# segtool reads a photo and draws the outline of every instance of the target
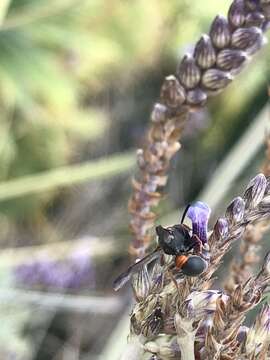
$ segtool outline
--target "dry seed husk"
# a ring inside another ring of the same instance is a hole
[[[181,83],[188,89],[192,89],[196,87],[200,81],[201,75],[201,73],[199,68],[196,64],[194,59],[190,54],[186,54],[188,55],[185,55],[179,66],[178,71],[178,76]]]
[[[186,96],[186,92],[183,86],[181,86],[178,80],[175,76],[171,75],[167,77],[166,77],[162,86],[160,95],[161,99],[168,107],[175,108],[179,107],[184,103]]]
[[[231,34],[228,22],[226,18],[220,15],[218,15],[212,24],[210,31],[210,35],[213,45],[219,49],[220,49],[224,48],[230,44],[231,38]]]
[[[230,49],[226,49],[221,51],[220,51],[217,57],[217,67],[218,67],[223,70],[229,71],[230,70],[239,68],[242,64],[246,61],[247,57],[246,53],[240,50]]]
[[[249,28],[240,28],[235,31],[232,36],[232,46],[239,49],[244,50],[254,46],[256,43],[261,41],[262,35],[262,31],[258,28],[253,26]]]
[[[210,69],[204,72],[202,79],[202,85],[206,88],[212,90],[219,90],[225,88],[233,79],[232,75],[228,72],[223,71],[218,69]]]
[[[228,14],[228,18],[231,25],[235,27],[240,27],[244,25],[245,21],[245,5],[243,0],[234,0],[229,10]]]
[[[202,35],[201,39],[200,39],[196,45],[194,53],[194,57],[196,61],[197,64],[203,69],[207,69],[211,67],[215,64],[216,58],[216,53],[211,41],[210,37],[207,35]]]

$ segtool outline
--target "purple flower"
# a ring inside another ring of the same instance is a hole
[[[207,204],[203,202],[199,201],[198,201],[189,207],[189,208],[187,212],[187,216],[192,222],[192,230],[193,234],[197,235],[202,242],[203,244],[207,243],[207,230],[208,222],[211,211],[211,210]]]
[[[95,286],[95,273],[93,264],[89,255],[89,250],[81,247],[75,249],[75,251],[68,257],[64,260],[55,260],[45,257],[40,258],[18,266],[14,270],[15,279],[18,284],[26,286],[37,286],[48,289],[50,288],[63,289],[79,289],[83,287],[92,288]]]

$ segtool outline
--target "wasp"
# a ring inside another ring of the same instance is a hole
[[[163,254],[171,255],[174,256],[174,265],[176,269],[181,270],[182,273],[187,276],[197,276],[204,272],[208,266],[209,256],[209,250],[207,242],[207,225],[211,210],[208,205],[200,201],[187,206],[182,216],[180,224],[178,224],[165,228],[160,225],[155,228],[158,241],[157,247],[149,254],[132,265],[114,281],[113,287],[115,291],[119,290],[131,277],[135,273],[140,271],[143,265],[147,265],[154,261],[154,260],[161,259]],[[186,216],[189,217],[192,223],[192,229],[184,223]]]

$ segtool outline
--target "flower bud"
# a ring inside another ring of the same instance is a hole
[[[250,181],[243,196],[246,203],[246,208],[251,207],[249,208],[253,208],[257,206],[262,200],[264,196],[267,184],[267,180],[265,176],[262,174],[258,174],[257,176]]]
[[[216,55],[215,50],[208,35],[203,35],[196,45],[194,53],[194,57],[197,63],[201,68],[206,69],[212,67],[215,63],[216,59]]]
[[[231,39],[231,35],[229,27],[229,25],[226,18],[222,16],[218,15],[212,24],[210,31],[210,36],[214,46],[220,49],[224,48],[229,45]]]
[[[197,320],[206,316],[216,311],[217,307],[217,300],[225,302],[228,300],[228,296],[220,291],[216,290],[208,290],[206,291],[195,291],[190,294],[187,298],[184,303],[184,311],[187,315],[188,318],[193,318]]]
[[[193,57],[189,54],[188,54],[186,55],[185,55],[180,64],[178,68],[177,74],[180,81],[186,88],[191,89],[196,87],[200,80],[200,70],[195,63],[195,61]]]
[[[231,6],[230,7],[228,14],[228,18],[231,25],[235,27],[241,27],[245,22],[245,5],[243,0],[234,0]]]
[[[220,51],[217,57],[217,65],[220,69],[225,70],[230,70],[239,68],[247,58],[247,56],[244,51],[230,49],[227,49]]]
[[[259,4],[260,0],[246,0],[245,3],[247,10],[255,11],[255,10],[259,8]]]
[[[203,86],[211,90],[217,90],[225,88],[233,79],[232,75],[228,72],[225,72],[218,69],[211,69],[209,70],[208,70],[203,74],[202,81]]]
[[[236,197],[230,204],[227,209],[225,215],[227,219],[231,224],[235,224],[241,221],[243,218],[245,210],[245,201],[240,197]]]
[[[187,103],[193,106],[202,106],[206,103],[207,99],[207,93],[199,88],[196,88],[196,89],[188,91],[187,94]]]
[[[219,218],[216,223],[214,227],[214,231],[215,237],[216,239],[221,240],[227,237],[229,231],[229,227],[228,220],[225,218]]]
[[[151,118],[152,122],[157,123],[164,122],[166,119],[167,111],[167,107],[165,105],[158,103],[156,103],[153,108],[151,115]]]
[[[259,27],[261,28],[264,22],[265,18],[265,16],[260,12],[250,12],[246,17],[246,26],[250,27],[253,26]]]
[[[240,28],[235,31],[232,36],[232,43],[231,41],[232,46],[239,49],[246,50],[261,42],[262,38],[262,32],[259,28],[252,26],[253,27],[245,28]]]
[[[174,108],[178,107],[184,103],[186,95],[185,94],[185,90],[180,84],[176,77],[172,75],[166,77],[162,86],[160,95],[163,102],[169,107]]]

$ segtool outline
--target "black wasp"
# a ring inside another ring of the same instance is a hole
[[[208,265],[207,260],[209,256],[208,254],[207,235],[207,225],[211,210],[206,203],[198,201],[192,205],[188,205],[183,214],[180,224],[177,224],[170,227],[164,228],[160,225],[156,227],[156,232],[158,239],[158,245],[155,250],[131,266],[114,281],[114,288],[116,292],[118,290],[130,279],[131,275],[141,270],[142,266],[151,263],[152,261],[161,257],[163,253],[170,255],[175,256],[175,267],[183,272],[183,274],[189,276],[197,276],[204,272]],[[190,229],[184,222],[186,216],[192,221],[192,229]]]

